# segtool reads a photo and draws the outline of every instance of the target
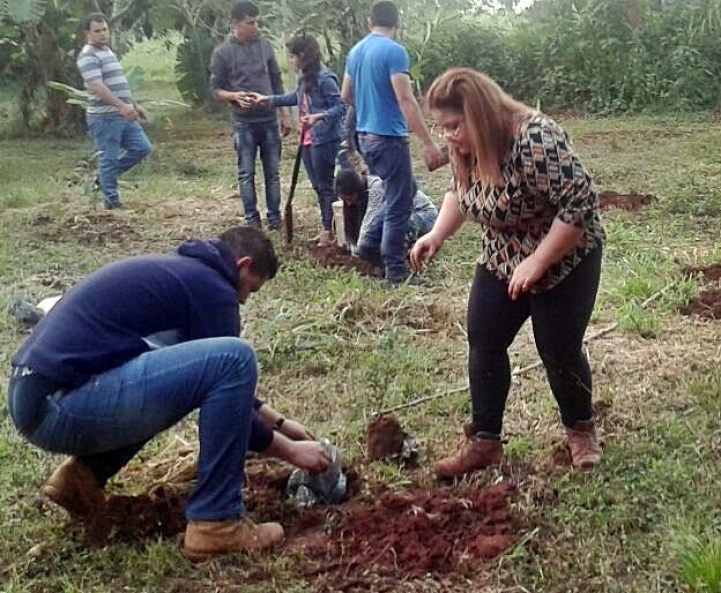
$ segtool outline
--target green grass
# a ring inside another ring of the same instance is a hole
[[[517,479],[521,497],[514,507],[527,525],[524,540],[500,558],[487,562],[473,583],[441,582],[432,575],[398,585],[397,591],[677,592],[719,590],[721,510],[718,476],[721,469],[721,323],[682,316],[677,310],[706,287],[700,276],[689,278],[681,270],[721,262],[721,182],[717,124],[707,115],[568,120],[563,123],[601,189],[655,195],[650,208],[634,213],[611,211],[603,216],[608,233],[601,289],[586,343],[594,375],[595,400],[604,404],[599,429],[604,441],[604,464],[598,471],[582,474],[549,463],[561,434],[555,405],[541,369],[517,372],[538,360],[529,326],[524,327],[510,350],[515,374],[505,417],[508,465],[482,479]],[[465,304],[478,250],[478,230],[468,224],[444,249],[427,272],[429,287],[385,292],[377,282],[350,272],[320,268],[301,246],[320,230],[316,201],[303,174],[296,199],[296,248],[282,251],[282,272],[243,308],[244,334],[257,348],[262,376],[258,394],[290,416],[297,416],[340,447],[344,458],[366,476],[400,490],[407,487],[411,475],[388,464],[368,464],[363,457],[366,422],[373,412],[430,398],[393,413],[406,430],[421,441],[421,481],[431,488],[430,463],[456,446],[469,411],[466,384]],[[130,210],[116,215],[105,212],[83,192],[84,164],[92,150],[89,139],[24,138],[0,141],[0,275],[0,311],[20,294],[38,300],[61,292],[94,268],[122,256],[169,249],[188,236],[209,236],[242,219],[235,191],[235,164],[226,118],[188,112],[177,106],[159,107],[147,128],[156,150],[146,164],[123,179],[122,196]],[[176,541],[150,541],[88,550],[69,534],[61,512],[39,500],[39,487],[58,459],[29,446],[14,431],[6,409],[4,380],[0,405],[0,589],[15,593],[61,592],[250,591],[312,592],[319,582],[299,575],[304,556],[271,555],[253,562],[245,559],[194,566],[184,560]],[[144,65],[147,85],[139,90],[148,99],[178,96],[168,82],[172,65],[155,46],[126,57],[126,66]],[[28,334],[6,315],[0,315],[0,376],[7,378],[10,358]],[[426,173],[417,158],[417,176],[427,193],[440,202],[448,172]],[[158,454],[175,434],[193,435],[187,425],[152,442],[143,453],[144,460]],[[135,471],[110,486],[123,491],[143,487],[143,472]],[[284,159],[283,192],[287,192],[293,150],[289,139]]]

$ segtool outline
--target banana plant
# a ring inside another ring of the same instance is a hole
[[[46,0],[0,0],[0,21],[7,21],[12,24],[22,25],[36,22],[41,19],[45,11]]]

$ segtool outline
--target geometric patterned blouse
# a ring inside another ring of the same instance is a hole
[[[522,124],[520,133],[502,170],[503,184],[484,189],[476,182],[465,195],[459,198],[460,209],[466,216],[482,225],[482,250],[477,262],[500,279],[509,280],[515,267],[534,251],[547,234],[555,218],[584,231],[578,245],[558,262],[550,267],[542,278],[531,289],[532,293],[545,292],[557,286],[589,252],[604,242],[605,235],[600,216],[597,191],[590,176],[574,153],[571,141],[561,127],[545,114],[535,112]]]

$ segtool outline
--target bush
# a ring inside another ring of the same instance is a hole
[[[211,58],[215,45],[214,41],[206,29],[196,28],[188,28],[182,43],[178,46],[175,66],[176,84],[179,91],[184,100],[194,106],[212,105],[214,102],[209,89],[209,67]]]

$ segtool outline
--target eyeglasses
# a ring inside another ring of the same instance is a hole
[[[444,139],[454,139],[458,137],[462,130],[464,126],[464,120],[460,120],[452,124],[448,124],[441,126],[436,127],[436,126],[433,127],[433,131],[439,138]]]

